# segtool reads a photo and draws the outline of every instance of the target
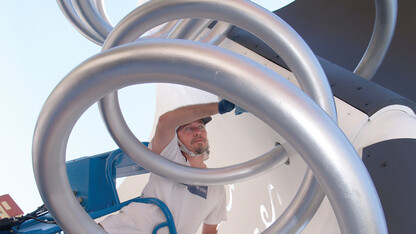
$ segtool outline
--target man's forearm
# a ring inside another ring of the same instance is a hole
[[[202,234],[217,234],[217,225],[212,225],[206,224],[204,223],[203,225]]]
[[[218,103],[209,103],[205,104],[198,104],[180,107],[174,110],[165,113],[161,118],[166,118],[162,120],[167,122],[171,125],[170,127],[176,128],[176,127],[210,116],[214,115],[219,113],[218,107]],[[162,121],[161,119],[158,121]]]

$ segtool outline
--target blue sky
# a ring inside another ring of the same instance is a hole
[[[86,39],[74,29],[64,16],[55,1],[4,0],[0,2],[0,23],[2,30],[0,41],[1,52],[0,57],[0,106],[1,110],[0,119],[0,148],[2,152],[0,156],[0,195],[10,194],[25,213],[31,212],[42,204],[33,175],[31,147],[33,134],[37,118],[45,101],[56,85],[75,67],[88,58],[100,52],[101,47]],[[83,115],[76,125],[69,140],[67,152],[67,160],[82,156],[98,154],[118,148],[109,135],[99,114],[97,106],[95,104]],[[127,122],[133,131],[140,140],[148,140],[153,123],[154,117],[155,94],[153,85],[141,85],[124,89],[119,93],[121,106]],[[107,12],[111,21],[115,24],[124,16],[136,6],[137,0],[105,1]],[[270,0],[262,0],[263,4],[270,9],[277,9],[277,4],[285,4],[284,1]]]

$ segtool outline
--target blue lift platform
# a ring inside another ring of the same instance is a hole
[[[137,197],[124,202],[120,202],[116,188],[116,178],[120,178],[147,173],[149,172],[140,166],[120,149],[113,151],[93,156],[80,158],[66,162],[68,178],[74,194],[89,215],[94,219],[113,213],[132,202],[151,203],[157,205],[162,211],[166,217],[166,221],[156,226],[153,231],[154,234],[161,228],[167,226],[171,234],[176,234],[176,230],[171,212],[165,204],[160,200],[156,198],[145,198]],[[5,231],[0,231],[0,234],[20,233],[29,234],[41,234],[58,233],[63,230],[55,223],[53,218],[47,211],[45,215],[28,220]]]

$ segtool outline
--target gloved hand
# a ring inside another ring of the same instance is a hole
[[[235,106],[235,115],[239,115],[243,113],[248,112],[242,108],[238,106]]]
[[[235,104],[232,103],[224,99],[222,99],[218,104],[218,109],[220,114],[224,114],[229,112],[233,110],[235,108]]]

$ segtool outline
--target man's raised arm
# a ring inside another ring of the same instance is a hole
[[[228,112],[234,109],[234,104],[231,103],[225,100],[221,100],[223,101],[212,103],[202,104],[198,104],[180,107],[171,111],[169,111],[160,116],[157,124],[154,138],[152,140],[152,151],[156,153],[160,154],[163,149],[167,146],[174,136],[175,132],[175,129],[179,126],[190,123],[194,121],[214,115],[219,113],[223,114]]]

